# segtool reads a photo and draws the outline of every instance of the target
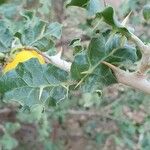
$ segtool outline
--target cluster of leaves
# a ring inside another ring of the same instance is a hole
[[[88,7],[94,7],[92,9],[96,14],[95,19],[99,20],[103,19],[110,27],[106,32],[93,33],[93,36],[87,49],[79,51],[76,55],[71,67],[71,74],[68,73],[50,64],[41,66],[36,60],[31,60],[19,65],[16,70],[14,70],[6,74],[1,76],[0,81],[0,86],[2,87],[0,90],[1,94],[3,94],[3,100],[8,102],[13,100],[17,101],[24,106],[32,106],[35,104],[40,104],[51,103],[56,102],[66,97],[68,92],[69,82],[68,84],[69,78],[78,82],[75,86],[80,88],[85,92],[93,92],[96,90],[101,90],[102,86],[113,84],[111,83],[116,83],[116,79],[111,70],[101,62],[106,61],[112,63],[127,69],[126,66],[127,64],[131,64],[137,61],[138,57],[137,56],[136,48],[127,42],[126,37],[130,37],[130,31],[122,25],[116,20],[114,11],[112,7],[107,7],[101,11],[93,6],[97,5],[94,1],[76,3],[76,1],[71,1],[68,6],[74,5],[84,7],[90,11]],[[1,52],[6,53],[12,49],[12,43],[13,41],[15,46],[20,45],[34,47],[43,52],[49,51],[53,48],[55,44],[54,40],[60,38],[61,34],[61,28],[62,26],[58,23],[47,23],[38,19],[31,11],[25,11],[22,16],[22,21],[25,25],[16,32],[16,31],[6,24],[4,18],[1,22]]]
[[[67,92],[67,87],[65,90],[65,83],[67,80],[67,73],[54,66],[50,64],[41,66],[37,60],[32,60],[21,65],[15,70],[5,75],[1,75],[0,83],[1,87],[0,89],[0,93],[4,95],[3,99],[7,101],[15,100],[24,105],[31,106],[35,104],[41,104],[49,101],[48,99],[54,100],[58,100],[63,99]],[[1,36],[0,34],[1,39],[0,52],[7,54],[11,51],[11,49],[23,46],[31,47],[35,47],[41,51],[44,52],[52,51],[54,48],[56,39],[60,39],[62,26],[58,22],[50,23],[44,22],[34,15],[34,13],[30,11],[24,11],[20,16],[21,23],[24,24],[20,29],[16,31],[13,27],[8,25],[6,19],[1,19],[0,24]],[[55,94],[60,91],[60,94]],[[11,96],[15,95],[19,97]],[[43,96],[45,97],[43,100]]]
[[[6,101],[12,103],[12,101],[16,101],[23,106],[23,113],[18,113],[18,119],[23,122],[29,123],[36,122],[37,125],[40,120],[39,130],[38,128],[40,138],[38,140],[44,144],[47,149],[52,148],[53,150],[54,145],[48,140],[45,139],[49,137],[50,130],[50,126],[47,120],[47,115],[42,113],[44,108],[55,104],[59,101],[63,99],[67,94],[68,90],[65,83],[68,79],[68,73],[58,68],[51,64],[42,66],[36,59],[33,59],[21,65],[16,69],[4,75],[1,69],[0,86],[0,100]],[[36,3],[41,3],[41,7],[32,11],[24,9],[29,6],[27,5],[33,4],[33,1],[24,1],[24,2],[16,0],[16,1],[5,3],[0,4],[0,12],[1,16],[0,23],[0,52],[1,56],[5,55],[9,56],[10,53],[14,50],[18,48],[25,47],[34,47],[45,53],[55,53],[55,46],[56,40],[60,39],[62,30],[62,25],[56,22],[48,22],[41,19],[37,17],[37,13],[43,13],[42,9],[43,10],[50,5],[50,3],[46,4],[46,1],[37,1]],[[18,146],[18,141],[12,136],[19,128],[15,129],[16,125],[18,128],[18,122],[17,124],[6,122],[3,126],[4,130],[4,134],[0,138],[0,149],[6,149],[10,150]],[[3,65],[3,58],[1,61]],[[1,104],[1,110],[3,107]]]
[[[109,68],[105,67],[101,62],[106,61],[117,66],[119,66],[123,69],[132,71],[134,68],[134,63],[138,61],[140,57],[138,50],[136,47],[127,41],[130,37],[131,31],[132,29],[129,27],[125,27],[115,18],[115,14],[113,8],[108,7],[95,14],[94,22],[90,20],[90,25],[101,21],[96,19],[101,19],[106,23],[103,27],[107,30],[99,30],[96,23],[96,27],[94,34],[92,32],[92,37],[89,45],[87,49],[83,51],[83,49],[80,45],[80,43],[73,43],[73,47],[75,47],[78,52],[81,47],[81,51],[76,54],[75,59],[72,66],[72,73],[71,71],[73,77],[78,79],[82,79],[79,86],[83,90],[90,92],[95,88],[100,88],[100,86],[108,85],[116,82],[115,78]],[[123,113],[124,106],[130,107],[130,108],[138,110],[140,109],[139,106],[143,105],[146,109],[145,104],[147,103],[147,108],[149,108],[149,104],[147,102],[149,98],[149,96],[145,94],[141,93],[136,93],[130,89],[124,96],[124,94],[119,98],[120,100],[115,99],[115,102],[112,103],[112,114],[109,119],[115,120],[119,129],[119,133],[116,135],[113,134],[111,137],[117,145],[120,145],[121,149],[134,149],[136,146],[143,150],[149,149],[149,141],[148,143],[149,135],[148,127],[149,121],[149,113],[147,110],[145,116],[143,116],[143,125],[140,121],[135,123],[132,119],[128,119]],[[146,5],[143,10],[143,15],[146,21],[149,21],[149,17],[150,13],[149,9],[149,5]],[[95,140],[98,140],[100,137],[99,145],[108,135],[102,132],[98,135],[97,135]],[[73,0],[69,4],[73,6],[77,6]],[[104,107],[102,103],[106,103],[106,99],[101,103],[101,107]],[[136,1],[127,1],[134,4]],[[137,113],[134,117],[140,118]],[[93,133],[91,129],[87,132]],[[86,2],[88,5],[91,1]],[[83,4],[79,6],[83,8]],[[132,5],[126,5],[129,7]],[[138,141],[134,140],[138,138]]]
[[[16,101],[23,106],[25,110],[29,110],[32,115],[32,121],[43,119],[43,125],[40,131],[41,137],[48,137],[47,133],[49,132],[48,125],[45,114],[42,113],[45,108],[54,105],[60,101],[69,97],[72,90],[77,89],[87,94],[87,95],[84,105],[86,107],[93,104],[89,103],[90,99],[88,93],[94,93],[100,90],[104,87],[117,82],[117,81],[112,71],[102,63],[105,61],[120,67],[123,69],[132,71],[134,68],[134,63],[138,61],[140,56],[135,46],[128,42],[128,38],[130,38],[130,32],[131,28],[123,26],[116,18],[114,10],[112,7],[104,7],[102,3],[98,0],[72,0],[67,5],[67,7],[72,6],[76,6],[81,7],[87,10],[90,17],[92,17],[92,24],[96,24],[96,28],[93,30],[90,42],[87,48],[83,48],[80,42],[80,39],[73,40],[70,45],[75,48],[75,53],[74,60],[71,67],[70,73],[67,72],[51,64],[47,64],[41,65],[36,59],[32,59],[24,63],[22,63],[15,69],[5,74],[0,74],[0,94],[4,102],[11,102]],[[7,4],[0,7],[2,14],[2,19],[0,19],[0,52],[9,55],[10,52],[17,47],[26,46],[34,47],[46,54],[52,53],[55,48],[55,42],[60,39],[61,35],[62,25],[58,23],[51,23],[43,21],[36,16],[38,12],[22,9],[22,3],[20,4],[17,0],[18,5],[14,4],[14,6]],[[126,123],[120,123],[119,126],[122,130],[121,134],[126,141],[125,141],[131,148],[135,143],[131,143],[132,139],[128,140],[127,136],[131,137],[131,133],[136,135],[136,131],[140,132],[140,130],[135,130],[136,126],[127,121]],[[14,142],[9,144],[10,147],[6,147],[6,149],[10,149],[16,146],[17,142],[13,139],[10,139],[10,135],[6,133],[0,142],[5,146],[7,146],[6,141]],[[101,31],[97,25],[104,22],[106,29]],[[149,9],[143,11],[145,19],[149,19]],[[120,109],[114,108],[113,115],[117,118]],[[41,0],[42,5],[42,9],[48,10],[48,5]],[[149,134],[144,133],[147,139],[143,143],[148,141]],[[120,144],[124,142],[116,138],[116,141]],[[19,15],[16,10],[21,10]],[[29,120],[29,118],[25,116],[23,118]],[[48,147],[52,143],[47,143]],[[120,103],[115,106],[119,107]],[[22,113],[20,119],[23,115],[23,114]],[[125,133],[128,135],[123,135]],[[87,96],[89,100],[88,102]],[[121,116],[119,116],[121,120]]]
[[[100,31],[99,29],[94,30],[88,47],[85,51],[84,49],[83,51],[82,46],[79,52],[75,55],[75,59],[72,65],[71,69],[71,73],[72,77],[76,80],[80,80],[79,84],[81,89],[82,89],[87,92],[95,91],[98,87],[100,90],[103,86],[113,84],[111,83],[116,83],[116,81],[115,77],[109,68],[105,66],[102,62],[105,61],[127,69],[131,69],[132,68],[128,68],[129,64],[133,64],[134,63],[139,59],[137,53],[135,46],[128,43],[127,38],[129,38],[131,33],[130,32],[130,28],[127,28],[122,25],[116,18],[115,13],[112,7],[106,7],[108,8],[103,8],[103,10],[95,14],[96,15],[93,21],[98,22],[102,22],[101,20],[110,26],[104,31]],[[72,42],[73,47],[77,47],[78,45],[74,46],[74,42]],[[70,4],[70,5],[74,5],[73,0]],[[81,7],[84,5],[80,5]]]

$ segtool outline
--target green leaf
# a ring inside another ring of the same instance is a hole
[[[105,60],[107,61],[114,64],[116,63],[117,64],[123,64],[123,62],[129,61],[133,62],[137,61],[137,57],[136,50],[135,48],[129,45],[125,45],[124,47],[120,47],[119,49],[119,47],[116,49],[114,49],[113,55],[112,55]]]
[[[107,41],[107,34],[105,38],[102,34],[92,38],[87,51],[84,51],[84,56],[83,53],[80,53],[75,56],[75,59],[71,68],[71,72],[73,79],[76,79],[81,81],[80,85],[80,89],[85,92],[93,92],[98,89],[99,90],[103,87],[117,82],[116,78],[111,69],[106,66],[106,65],[102,64],[102,61],[104,61],[118,65],[122,65],[122,62],[133,62],[137,61],[137,57],[136,50],[134,47],[128,45],[125,38],[125,40],[124,41],[124,37],[119,34],[114,34],[109,36]]]
[[[82,84],[81,84],[79,89],[83,92],[86,93],[91,92],[91,93],[96,91],[97,90],[101,90],[102,87],[101,80],[98,79],[100,79],[99,76],[95,75],[96,74],[92,74],[88,76]]]
[[[74,49],[74,54],[81,52],[84,48],[83,47],[81,43],[81,39],[75,38],[77,39],[73,39],[70,43],[69,46],[73,47]]]
[[[94,65],[101,61],[104,57],[106,53],[105,46],[105,40],[103,36],[101,34],[100,36],[92,38],[88,48],[88,57],[90,61],[91,64]]]
[[[92,16],[96,14],[98,12],[102,10],[102,5],[100,1],[98,0],[71,0],[71,2],[67,4],[67,8],[69,6],[76,6],[84,8],[88,11],[88,15]]]
[[[110,85],[114,83],[117,83],[116,77],[115,77],[110,68],[109,69],[106,65],[100,64],[92,73],[88,75],[84,81],[80,86],[80,90],[83,92],[95,92],[96,90],[100,90],[106,86]]]
[[[39,104],[51,103],[56,103],[61,100],[65,98],[67,93],[67,89],[65,87],[68,77],[68,73],[50,64],[41,66],[37,60],[36,59],[32,59],[28,61],[19,65],[16,70],[11,71],[6,74],[5,74],[0,77],[0,88],[1,86],[0,91],[3,95],[3,100],[6,102],[16,101],[20,103],[21,105],[30,107],[34,105]]]
[[[116,18],[114,10],[112,7],[109,7],[105,9],[101,12],[101,14],[105,22],[110,25],[114,27],[116,26],[120,26],[120,25]]]
[[[122,47],[122,36],[118,34],[111,34],[108,39],[105,45],[106,47],[107,52],[109,53],[114,49],[116,49]]]
[[[73,6],[86,7],[88,2],[90,1],[88,0],[81,0],[83,1],[79,0],[71,0],[71,2],[67,4],[67,8],[69,6]]]
[[[97,71],[96,69],[94,73],[99,77],[98,81],[99,80],[102,86],[107,86],[112,84],[117,83],[117,82],[116,78],[111,69],[106,66],[107,65],[101,64],[100,64],[97,69]]]
[[[46,31],[48,33],[52,36],[58,39],[60,39],[62,32],[62,25],[57,22],[56,22],[49,24]]]
[[[30,24],[25,27],[21,33],[22,37],[21,36],[21,41],[23,45],[28,45],[33,44],[35,43],[43,37],[44,37],[43,35],[45,30],[46,24],[45,22],[41,21],[37,21],[37,23],[35,24]]]
[[[84,53],[81,53],[77,54],[71,68],[71,72],[73,79],[79,80],[83,82],[80,83],[80,87],[82,90],[83,91],[87,92],[94,91],[97,89],[101,89],[102,87],[103,86],[112,84],[117,82],[115,77],[111,70],[106,66],[102,64],[102,60],[103,61],[110,57],[108,52],[106,51],[105,44],[105,38],[101,35],[98,36],[93,38],[92,38],[87,51],[84,51]]]
[[[71,71],[71,76],[74,78],[72,79],[79,80],[83,77],[84,77],[84,73],[83,75],[82,72],[87,71],[89,68],[89,64],[86,52],[84,51],[76,55],[73,64],[72,62]]]
[[[150,4],[149,6],[148,4],[144,6],[143,9],[143,15],[144,19],[148,21],[150,18]]]
[[[38,22],[32,25],[31,23],[26,29],[24,29],[21,33],[21,42],[23,45],[36,47],[37,48],[42,51],[47,51],[54,47],[55,41],[55,39],[60,39],[62,30],[62,25],[56,22],[55,23],[47,24],[46,22],[40,21],[36,21]]]
[[[121,64],[126,61],[130,61],[133,62],[137,61],[137,50],[132,46],[126,43],[128,42],[124,41],[124,37],[120,36],[122,35],[116,34],[114,35],[110,35],[109,39],[107,41],[105,47],[106,45],[106,50],[108,55],[110,55],[106,60],[107,62],[115,64],[115,62],[118,66],[119,62]]]
[[[34,17],[35,13],[34,11],[26,10],[22,10],[20,13],[21,17],[23,17],[26,21],[30,21],[30,20],[34,19],[35,15]]]
[[[90,0],[88,4],[86,9],[88,10],[88,15],[91,16],[95,15],[96,13],[102,10],[102,5],[100,1],[101,0]]]
[[[130,36],[130,32],[129,31],[126,27],[122,26],[122,25],[117,19],[115,15],[114,9],[112,7],[108,7],[106,8],[102,11],[96,14],[96,17],[101,18],[103,18],[105,22],[111,26],[112,26],[113,29],[117,31],[115,32],[120,32],[124,35],[128,36],[129,37]]]
[[[8,52],[11,47],[12,42],[13,38],[13,36],[10,32],[9,29],[3,21],[0,21],[0,52]]]

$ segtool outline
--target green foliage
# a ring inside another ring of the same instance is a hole
[[[143,9],[143,15],[145,20],[149,20],[150,18],[150,5],[145,5]]]
[[[31,46],[36,47],[36,48],[41,50],[42,51],[47,51],[54,47],[54,38],[59,39],[60,39],[61,34],[61,30],[62,26],[58,23],[54,23],[48,24],[45,22],[38,20],[37,20],[34,25],[32,22],[26,27],[28,28],[23,29],[23,31],[19,33],[18,32],[20,38],[21,44],[27,46]]]
[[[79,0],[71,0],[71,2],[66,5],[67,7],[70,6],[76,6],[84,8],[86,8],[87,12],[88,10],[88,15],[92,16],[96,14],[94,13],[96,13],[102,10],[103,6],[101,1],[97,0],[81,0],[83,1]]]
[[[84,49],[81,42],[81,39],[76,38],[78,39],[74,39],[70,42],[69,46],[71,46],[74,50],[74,54],[75,54],[83,50]]]
[[[89,84],[87,91],[90,92],[93,88],[93,82],[96,90],[97,86],[100,88],[100,87],[105,85],[109,85],[113,83],[116,83],[116,80],[113,74],[109,68],[102,64],[103,60],[114,64],[121,65],[122,65],[122,62],[136,62],[137,58],[136,49],[125,42],[123,42],[125,38],[120,35],[114,34],[116,35],[110,35],[110,37],[106,40],[103,35],[96,35],[98,36],[92,38],[88,48],[89,49],[82,52],[79,52],[75,57],[74,61],[71,68],[71,74],[73,78],[73,79],[77,80],[81,79],[82,83],[81,85],[83,86],[85,91],[87,84]],[[90,87],[92,88],[90,90],[89,86]]]
[[[114,30],[117,32],[119,32],[128,37],[130,36],[130,34],[129,29],[123,26],[117,19],[115,15],[114,9],[111,7],[109,7],[105,9],[102,11],[103,12],[97,13],[97,17],[103,18],[106,23],[110,25],[113,29]]]
[[[21,105],[30,107],[36,104],[42,104],[40,105],[47,103],[48,105],[51,104],[55,103],[62,99],[64,99],[64,95],[68,94],[67,93],[67,89],[63,86],[65,86],[65,82],[67,82],[67,74],[65,71],[61,70],[54,66],[50,64],[45,66],[41,66],[37,60],[34,59],[19,65],[16,70],[10,72],[2,76],[0,80],[0,86],[2,87],[0,90],[1,93],[4,94],[4,98],[3,98],[5,102],[10,102],[14,100],[20,103]],[[60,93],[59,95],[56,93]],[[41,74],[40,76],[38,75]]]
[[[128,63],[132,62],[133,64],[137,59],[136,49],[132,46],[126,41],[126,37],[130,37],[130,31],[119,22],[116,18],[115,13],[112,7],[108,7],[104,9],[99,11],[94,19],[101,21],[101,19],[110,26],[111,31],[109,34],[105,33],[94,33],[92,38],[87,49],[83,49],[79,43],[73,47],[77,48],[78,44],[80,45],[79,50],[76,54],[73,62],[71,68],[71,76],[72,80],[77,80],[78,83],[74,86],[81,89],[85,92],[100,90],[104,86],[116,83],[116,79],[114,75],[110,69],[103,64],[102,65],[103,61],[107,61],[110,63],[123,67],[122,62]],[[35,105],[39,104],[43,105],[48,104],[48,105],[57,103],[57,101],[63,99],[67,96],[69,84],[68,79],[69,75],[65,72],[51,65],[45,65],[41,66],[37,61],[33,60],[20,64],[17,69],[5,75],[1,75],[0,84],[2,88],[0,91],[4,96],[4,102],[10,102],[14,100],[18,102],[22,105],[31,107]],[[55,39],[60,39],[61,33],[62,25],[56,22],[52,23],[48,23],[43,21],[36,16],[32,11],[22,11],[21,18],[25,25],[17,31],[18,32],[13,31],[15,37],[16,37],[21,41],[18,41],[21,45],[26,46],[35,47],[41,51],[48,51],[55,47]],[[74,5],[82,7],[86,5],[85,9],[94,1],[82,2],[76,1],[72,1],[66,6],[70,6]],[[12,39],[10,31],[6,39]],[[5,27],[8,31],[9,31],[9,27]],[[11,44],[10,40],[9,41],[9,45]],[[13,78],[16,81],[12,81]],[[16,94],[14,98],[14,93]],[[59,95],[56,93],[61,93]],[[22,93],[26,93],[25,95]]]
[[[61,128],[65,128],[63,124],[69,108],[74,108],[88,112],[86,109],[93,110],[99,112],[101,116],[91,117],[87,123],[78,121],[85,135],[97,143],[99,149],[107,144],[107,139],[112,138],[115,144],[123,149],[135,149],[135,145],[139,144],[142,150],[148,150],[150,146],[149,140],[150,136],[149,131],[149,96],[140,92],[135,92],[134,90],[123,87],[124,90],[117,89],[115,94],[111,94],[115,88],[111,91],[107,91],[105,96],[105,90],[110,88],[112,84],[117,83],[116,77],[110,68],[102,63],[105,61],[125,70],[134,70],[136,64],[140,57],[139,52],[136,46],[128,41],[131,35],[131,28],[122,24],[117,17],[113,8],[103,6],[103,1],[95,0],[70,0],[66,7],[75,6],[80,7],[84,9],[88,12],[86,25],[80,25],[84,31],[89,28],[88,35],[88,42],[84,46],[80,38],[70,39],[70,46],[74,49],[73,56],[74,58],[72,62],[70,73],[67,72],[51,64],[40,64],[37,59],[32,59],[18,65],[16,69],[12,70],[6,74],[0,73],[0,93],[1,107],[8,104],[16,109],[21,108],[19,112],[15,112],[17,123],[7,122],[2,124],[3,133],[0,138],[0,148],[8,150],[16,148],[20,144],[15,137],[15,133],[20,129],[22,123],[30,124],[34,124],[36,129],[37,135],[36,143],[42,143],[45,150],[63,150],[62,146],[60,147],[53,143],[53,123],[58,122]],[[56,42],[61,40],[62,29],[63,25],[57,22],[49,22],[50,18],[46,16],[51,14],[50,12],[53,8],[49,0],[27,0],[23,2],[18,0],[12,2],[8,0],[8,2],[4,1],[0,2],[0,14],[2,18],[0,18],[0,58],[3,66],[4,56],[6,53],[6,58],[17,49],[21,47],[25,47],[36,48],[40,52],[48,56],[56,47]],[[136,122],[137,120],[124,112],[124,106],[128,106],[131,115],[141,110],[141,104],[146,109],[141,111],[146,114],[141,122]],[[128,14],[130,10],[139,9],[139,3],[144,3],[137,1],[127,0],[128,7],[122,10],[122,14]],[[99,127],[108,125],[113,122],[117,126],[115,130],[109,132],[110,126],[106,131]],[[146,5],[143,10],[144,19],[149,21],[149,5]],[[82,118],[82,113],[78,118]]]

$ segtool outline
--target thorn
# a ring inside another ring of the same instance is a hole
[[[81,74],[91,74],[93,70],[91,69],[89,69],[89,70],[81,72]]]
[[[44,87],[43,85],[41,88],[40,86],[39,97],[39,101],[41,98]]]
[[[74,89],[76,89],[83,81],[83,80],[82,78],[79,82],[79,84],[78,82]]]
[[[74,89],[75,89],[84,81],[87,76],[87,73],[77,84]]]
[[[130,12],[125,18],[122,22],[121,24],[124,26],[126,26],[127,23],[132,12],[131,10]]]
[[[119,69],[119,68],[105,61],[103,61],[101,62],[110,68],[115,72],[121,69]]]
[[[57,57],[61,58],[63,50],[62,46],[60,50],[56,55]]]
[[[119,68],[105,61],[102,62],[102,63],[109,67],[111,70],[112,68],[112,70],[118,79],[118,76],[122,75],[126,73],[126,71],[122,70]]]
[[[63,51],[62,46],[61,48],[57,54],[52,56],[50,57],[52,58],[56,58],[54,59],[58,58],[56,59],[61,59],[62,53]]]

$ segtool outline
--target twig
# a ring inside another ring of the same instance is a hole
[[[24,47],[24,49],[31,50],[35,49],[34,50],[36,51],[45,58],[46,63],[51,63],[63,70],[68,71],[66,72],[70,72],[71,66],[71,62],[69,62],[65,60],[61,59],[62,53],[62,49],[55,55],[54,56],[50,56],[45,53],[42,52],[37,49],[38,48],[32,47]]]
[[[60,68],[61,69],[66,70],[64,71],[70,72],[71,66],[71,62],[68,62],[62,59],[61,58],[61,52],[62,54],[61,50],[59,53],[54,56],[46,56],[50,59],[51,63],[52,63],[56,66]]]
[[[146,45],[142,42],[143,41],[139,39],[135,34],[131,33],[131,38],[130,36],[131,41],[132,41],[137,45],[140,50],[142,54],[145,53],[147,53],[147,49],[148,49]]]
[[[130,86],[136,89],[138,89],[147,93],[150,94],[150,83],[147,79],[147,76],[145,75],[140,74],[133,72],[134,73],[127,72],[118,68],[119,67],[114,66],[111,64],[107,62],[103,62],[103,64],[107,65],[108,67],[112,69],[116,77],[118,82],[124,84],[128,86]]]

